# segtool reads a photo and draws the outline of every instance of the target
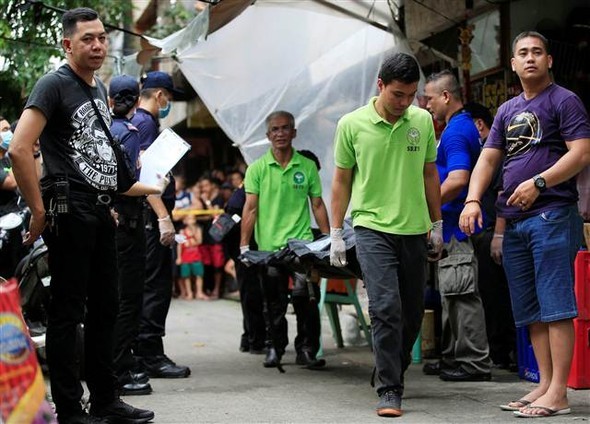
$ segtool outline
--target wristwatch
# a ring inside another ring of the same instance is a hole
[[[543,177],[538,174],[533,177],[534,184],[537,189],[541,192],[543,192],[545,191],[547,187],[546,185],[546,181]]]

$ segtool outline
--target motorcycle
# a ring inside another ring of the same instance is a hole
[[[49,292],[50,276],[47,261],[47,248],[41,239],[33,245],[32,249],[21,250],[21,254],[25,255],[17,264],[13,273],[18,281],[22,313],[42,364],[45,357],[45,337],[47,318],[47,310],[49,299]],[[15,242],[15,234],[18,230],[23,234],[26,230],[25,224],[28,220],[29,212],[28,208],[22,206],[19,211],[7,213],[0,218],[0,251],[4,248],[10,249],[7,244]],[[23,238],[17,238],[16,242],[20,243]]]
[[[32,250],[17,264],[16,275],[19,282],[19,286],[23,316],[28,327],[32,339],[35,344],[39,362],[45,371],[47,366],[45,343],[48,319],[48,314],[50,302],[50,291],[51,277],[48,259],[48,248],[40,237],[34,244]],[[84,378],[84,326],[81,322],[76,329],[76,361],[78,365],[80,378]]]
[[[18,282],[23,316],[36,350],[39,362],[43,370],[47,370],[46,352],[45,345],[50,299],[50,291],[51,277],[48,260],[48,249],[42,238],[39,238],[17,264],[14,274]],[[29,212],[28,208],[23,208],[18,212],[14,212],[0,217],[0,251],[9,238],[9,232],[21,228],[23,232],[26,230],[25,226],[28,222]],[[82,377],[84,373],[84,353],[83,346],[84,328],[81,322],[77,328],[76,357]]]
[[[47,247],[41,239],[34,244],[33,249],[21,260],[17,266],[15,274],[19,282],[19,288],[21,299],[21,307],[23,312],[23,316],[29,329],[30,335],[35,345],[39,360],[42,365],[46,364],[45,343],[45,337],[48,319],[48,313],[50,298],[50,287],[51,277],[48,264],[48,252]]]

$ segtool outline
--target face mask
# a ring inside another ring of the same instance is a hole
[[[12,131],[5,131],[1,133],[2,140],[1,142],[1,146],[4,150],[8,150],[9,145],[13,137],[13,135]]]
[[[159,118],[162,119],[166,118],[168,115],[171,109],[171,102],[169,101],[167,101],[166,107],[162,108],[160,106],[159,111]]]

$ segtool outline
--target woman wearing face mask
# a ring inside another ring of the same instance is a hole
[[[11,164],[7,152],[13,136],[9,122],[0,116],[0,216],[6,213],[12,212],[18,209],[16,199],[17,201],[17,193],[16,195],[17,186],[16,181],[11,170]]]
[[[6,153],[13,136],[9,122],[0,116],[0,216],[10,213],[18,211],[17,198],[18,200],[16,181],[12,172],[10,161]],[[20,234],[20,228],[16,229],[10,230],[1,252],[0,257],[0,276],[6,278],[14,277],[14,272],[19,259],[22,242],[22,238]]]

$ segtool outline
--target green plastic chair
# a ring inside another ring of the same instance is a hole
[[[356,293],[356,280],[348,279],[342,280],[346,288],[346,293],[335,293],[327,292],[328,281],[325,277],[320,280],[320,300],[318,305],[321,314],[325,306],[330,323],[332,333],[338,348],[344,347],[338,311],[338,304],[349,304],[354,305],[357,315],[357,317],[369,346],[372,350],[372,340],[370,330],[365,318]],[[323,356],[323,347],[320,341],[320,348],[317,357]]]

